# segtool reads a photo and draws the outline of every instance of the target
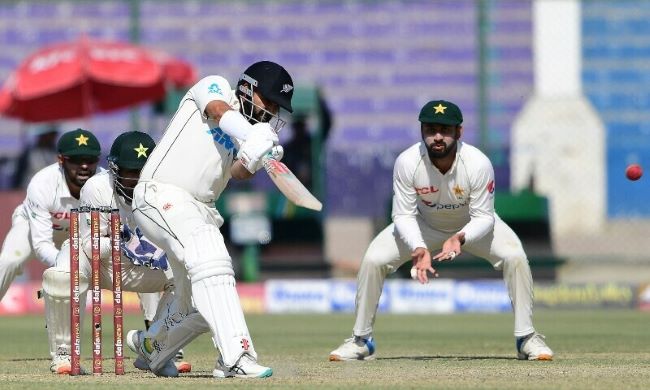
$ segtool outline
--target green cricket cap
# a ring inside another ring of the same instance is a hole
[[[130,131],[119,135],[112,144],[108,160],[115,163],[118,167],[126,169],[142,169],[146,161],[156,144],[151,136],[143,132],[135,131]]]
[[[64,156],[99,156],[101,153],[101,148],[98,139],[90,131],[79,128],[75,130],[64,133],[59,139],[57,145],[57,149],[58,153]]]
[[[451,102],[443,100],[434,100],[425,104],[421,110],[419,116],[419,121],[423,123],[432,123],[448,125],[460,125],[463,121],[463,117],[461,111],[457,105]]]

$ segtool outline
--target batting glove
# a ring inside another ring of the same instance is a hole
[[[256,123],[253,127],[246,140],[243,144],[237,156],[246,169],[251,173],[257,172],[262,166],[262,161],[263,157],[272,150],[273,146],[279,142],[278,136],[271,128],[268,123]]]
[[[280,145],[276,145],[271,148],[271,149],[268,154],[268,157],[277,161],[281,161],[284,155],[284,150],[282,146]]]
[[[265,140],[270,141],[275,145],[279,144],[279,139],[278,135],[271,127],[269,123],[263,122],[253,124],[251,130],[248,134],[246,140],[250,140],[252,138],[256,138]]]

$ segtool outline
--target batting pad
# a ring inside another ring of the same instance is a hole
[[[51,358],[54,357],[58,346],[66,346],[70,351],[71,335],[70,274],[68,270],[53,267],[45,270],[43,274],[43,294],[48,337]],[[81,279],[79,284],[80,286],[80,307],[85,308],[88,285],[87,281]],[[81,311],[82,317],[84,311]]]
[[[217,227],[212,225],[203,225],[191,233],[185,249],[185,264],[189,275],[192,282],[198,281],[210,276],[225,275],[234,275],[234,271],[232,267],[232,261],[228,253],[224,243],[223,238]]]
[[[230,367],[234,365],[244,352],[248,353],[256,359],[257,357],[249,333],[235,286],[235,278],[231,275],[222,275],[218,276],[212,276],[192,283],[192,289],[194,302],[198,310],[210,327],[213,334],[213,341],[220,351],[223,360],[226,366]]]

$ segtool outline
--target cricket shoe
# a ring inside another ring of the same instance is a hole
[[[132,330],[127,333],[127,337],[126,339],[128,348],[139,356],[134,360],[134,367],[135,367],[141,370],[153,372],[156,376],[165,377],[179,377],[179,371],[173,361],[173,359],[168,360],[160,369],[155,371],[150,368],[150,361],[151,363],[150,354],[145,349],[144,345],[145,341],[144,332],[139,330]]]
[[[259,365],[253,357],[247,353],[244,353],[232,367],[226,367],[221,357],[217,360],[215,368],[213,371],[213,376],[217,378],[228,378],[232,377],[243,378],[264,378],[272,376],[273,372],[272,368]]]
[[[51,372],[58,374],[65,374],[69,375],[71,372],[71,358],[69,348],[66,346],[62,345],[57,348],[57,350],[51,362],[50,367]],[[86,371],[81,367],[80,370],[80,374],[85,375]]]
[[[190,373],[192,368],[191,364],[189,362],[185,361],[184,360],[184,353],[182,349],[180,349],[176,354],[174,358],[174,363],[179,373]]]
[[[365,338],[359,336],[355,336],[345,340],[339,347],[330,353],[329,357],[329,361],[341,361],[364,360],[371,360],[375,358],[375,345],[374,338],[371,337]]]
[[[542,360],[549,361],[553,359],[553,352],[546,344],[544,340],[545,336],[536,332],[534,332],[526,336],[520,337],[516,339],[516,344],[519,360]]]

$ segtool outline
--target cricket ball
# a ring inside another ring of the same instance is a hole
[[[635,181],[641,178],[643,171],[640,165],[636,164],[630,164],[626,169],[625,173],[627,178],[632,181]]]

